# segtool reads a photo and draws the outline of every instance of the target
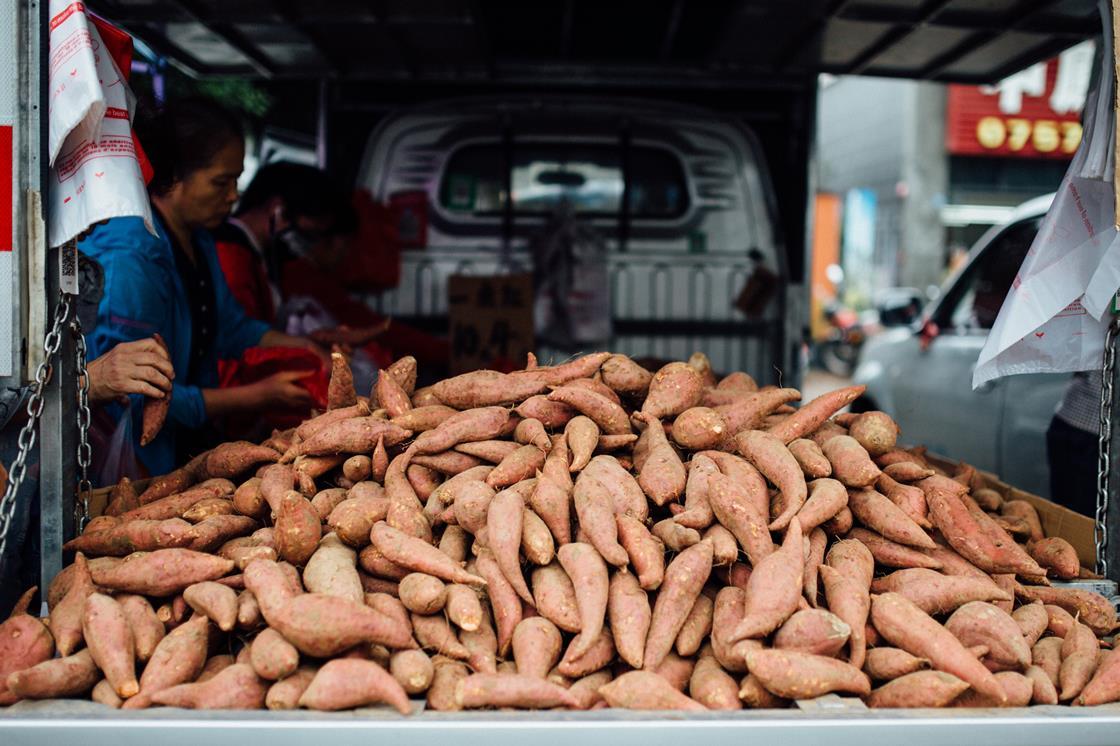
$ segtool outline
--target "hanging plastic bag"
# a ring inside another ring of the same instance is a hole
[[[89,434],[89,438],[93,456],[91,482],[96,487],[115,485],[125,476],[134,481],[149,476],[136,457],[132,432],[133,426],[132,405],[130,401],[115,422],[104,407],[94,407]]]
[[[612,314],[606,243],[602,235],[589,224],[578,219],[569,203],[563,201],[541,233],[535,236],[531,244],[535,292],[535,326],[538,343],[572,351],[607,342],[612,335]]]
[[[75,237],[95,223],[115,217],[140,216],[151,233],[155,234],[146,188],[131,127],[134,100],[128,88],[127,78],[114,60],[113,50],[119,45],[107,46],[97,26],[86,16],[83,5],[62,0],[51,0],[48,143],[51,169],[50,174],[48,233],[50,246],[58,246]]]
[[[991,330],[973,374],[973,388],[995,378],[1013,374],[1085,371],[1100,367],[1110,306],[1120,284],[1120,241],[1117,237],[1114,184],[1115,112],[1113,102],[1114,78],[1111,12],[1108,2],[1101,3],[1104,32],[1100,74],[1086,104],[1083,139]]]

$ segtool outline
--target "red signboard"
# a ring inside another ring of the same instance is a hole
[[[14,171],[13,128],[9,126],[0,126],[0,252],[11,252],[13,248],[13,187]]]
[[[1050,107],[1050,99],[1057,77],[1058,59],[1046,63],[1045,88],[1041,95],[1024,92],[1018,106],[1002,107],[1000,92],[980,87],[954,84],[948,86],[946,117],[946,149],[951,154],[1039,158],[1070,159],[1081,140],[1080,110],[1059,114]]]

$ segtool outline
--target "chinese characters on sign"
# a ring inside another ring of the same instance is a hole
[[[448,291],[452,374],[480,369],[490,369],[506,371],[524,367],[527,354],[534,349],[533,294],[532,275],[526,273],[483,277],[456,275],[448,279]]]
[[[1069,49],[1056,59],[1034,65],[991,86],[949,85],[946,112],[946,146],[949,153],[959,155],[991,155],[1017,157],[1071,159],[1082,139],[1080,114],[1085,102],[1093,51],[1091,42]]]

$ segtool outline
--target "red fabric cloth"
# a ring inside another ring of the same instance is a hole
[[[231,292],[249,317],[271,324],[275,323],[276,312],[263,259],[252,247],[236,241],[216,239],[215,243],[221,268]]]

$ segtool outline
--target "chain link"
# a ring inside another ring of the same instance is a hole
[[[1114,378],[1116,362],[1116,342],[1120,332],[1120,316],[1114,316],[1107,330],[1103,356],[1101,398],[1099,417],[1097,493],[1095,524],[1095,536],[1097,571],[1100,575],[1108,576],[1108,563],[1106,555],[1109,540],[1108,529],[1108,517],[1111,467],[1110,458],[1112,431],[1112,416],[1114,397]]]
[[[92,458],[92,449],[88,439],[88,434],[91,423],[91,413],[88,396],[90,384],[87,366],[87,348],[79,316],[75,314],[70,326],[75,338],[77,376],[78,380],[78,404],[77,419],[79,438],[77,453],[77,461],[80,471],[77,499],[75,503],[75,520],[78,534],[82,532],[89,521],[89,495],[92,489],[92,485],[89,479],[89,468]]]
[[[57,353],[61,344],[62,332],[72,309],[73,296],[60,292],[60,300],[56,307],[52,325],[44,341],[44,356],[37,369],[26,408],[28,419],[18,435],[19,453],[9,469],[9,479],[6,490],[0,500],[0,566],[6,554],[8,536],[14,511],[15,498],[26,473],[26,461],[36,442],[37,425],[44,408],[43,394],[53,372],[50,362]]]

